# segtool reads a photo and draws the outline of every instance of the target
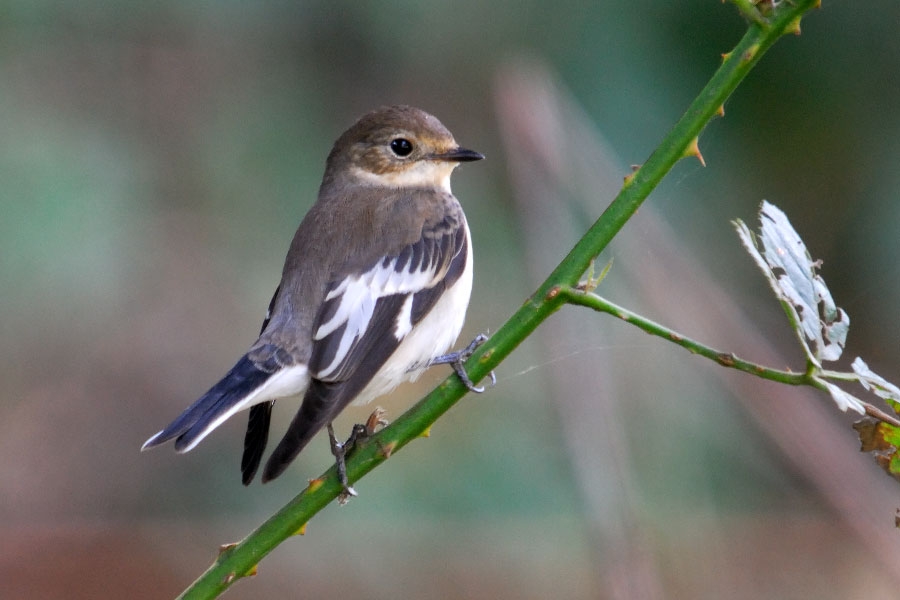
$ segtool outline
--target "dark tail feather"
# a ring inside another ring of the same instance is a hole
[[[242,477],[242,482],[245,486],[251,483],[260,464],[267,442],[272,410],[275,400],[255,405],[250,408],[244,443],[244,448],[241,465]]]
[[[260,464],[267,443],[271,417],[271,413],[275,400],[256,405],[250,408],[241,464],[242,482],[245,487],[251,483]],[[259,334],[264,333],[269,324],[280,289],[280,284],[276,289],[271,299]]]
[[[285,435],[279,443],[268,460],[262,476],[262,483],[267,482],[279,476],[296,457],[312,438],[348,404],[354,394],[343,394],[344,384],[333,384],[312,380],[298,412],[293,419]]]
[[[175,449],[181,451],[191,446],[195,440],[205,435],[210,424],[264,383],[272,374],[259,369],[244,355],[224,377],[205,394],[190,406],[177,418],[165,428],[145,442],[142,450],[157,446],[176,437]]]

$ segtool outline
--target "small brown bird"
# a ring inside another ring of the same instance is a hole
[[[267,442],[272,407],[275,399],[303,394],[302,405],[264,467],[263,483],[280,475],[319,430],[327,424],[346,494],[354,494],[343,470],[343,448],[334,440],[330,422],[350,403],[363,404],[394,389],[400,382],[416,379],[429,364],[450,363],[470,389],[477,391],[460,366],[471,350],[444,355],[461,331],[472,288],[472,255],[470,233],[462,208],[450,189],[450,174],[459,163],[484,159],[480,153],[460,147],[450,132],[432,115],[410,106],[389,106],[365,114],[336,141],[328,157],[318,199],[302,221],[288,251],[280,283],[272,299],[258,340],[225,376],[164,429],[145,441],[144,450],[174,439],[177,452],[187,452],[224,421],[242,409],[250,409],[242,466],[243,484],[250,484],[258,468]]]

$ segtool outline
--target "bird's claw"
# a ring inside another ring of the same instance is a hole
[[[464,364],[472,355],[478,347],[488,340],[488,336],[484,334],[478,334],[465,348],[433,359],[429,364],[449,364],[469,391],[476,393],[481,393],[485,391],[484,386],[476,386],[469,377],[464,368]],[[489,374],[492,387],[496,385],[496,376],[493,370]]]
[[[338,502],[340,506],[346,505],[351,497],[356,497],[359,495],[352,486],[346,485],[343,490],[337,497]]]
[[[379,427],[387,426],[389,422],[384,417],[386,412],[380,405],[371,413],[365,424],[355,424],[352,430],[351,434],[345,442],[338,442],[333,431],[333,426],[329,423],[327,427],[332,454],[335,457],[339,480],[342,487],[342,491],[337,498],[340,505],[345,505],[352,496],[357,498],[358,494],[353,487],[349,485],[346,469],[345,459],[353,450],[359,442],[373,435]]]

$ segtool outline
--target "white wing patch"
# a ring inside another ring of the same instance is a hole
[[[412,311],[413,295],[409,294],[406,298],[397,316],[397,320],[395,325],[394,334],[395,338],[399,341],[403,340],[412,329]]]
[[[330,364],[319,371],[317,377],[326,378],[340,366],[356,340],[360,339],[368,329],[377,301],[382,297],[404,293],[411,294],[404,303],[393,331],[398,341],[407,335],[411,329],[412,294],[435,285],[443,276],[443,272],[438,272],[439,265],[434,264],[433,257],[426,252],[414,271],[409,270],[416,253],[404,257],[398,271],[397,263],[400,257],[394,257],[388,261],[382,260],[366,273],[346,277],[326,295],[325,302],[338,300],[339,304],[329,319],[318,327],[313,337],[318,342],[346,325],[334,357]],[[446,270],[446,266],[442,266],[442,271]]]

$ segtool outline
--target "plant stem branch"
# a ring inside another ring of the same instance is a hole
[[[820,369],[814,365],[808,365],[807,371],[802,373],[774,369],[738,358],[735,354],[722,352],[696,341],[603,298],[601,296],[572,287],[561,287],[559,293],[567,303],[588,308],[611,315],[635,326],[648,333],[674,343],[694,353],[714,361],[722,366],[739,370],[769,380],[790,385],[808,385],[828,394],[828,389],[821,379],[830,379],[857,383],[860,377],[856,374]],[[900,427],[900,419],[859,398],[868,416]]]
[[[767,27],[769,25],[754,3],[749,0],[730,0],[744,17],[749,21],[763,27]]]
[[[674,343],[693,353],[714,361],[723,366],[755,375],[762,378],[790,385],[800,385],[809,384],[809,374],[773,369],[741,359],[732,353],[723,352],[705,345],[592,293],[587,293],[575,288],[566,287],[561,289],[560,293],[570,304],[582,306],[611,315],[635,326],[646,332]]]

